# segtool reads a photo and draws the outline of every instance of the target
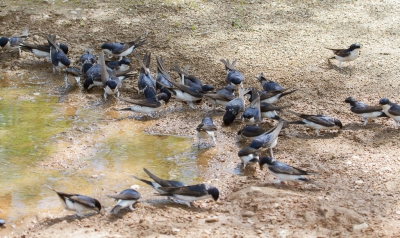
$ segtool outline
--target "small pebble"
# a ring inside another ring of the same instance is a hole
[[[255,213],[251,211],[246,211],[241,215],[244,217],[251,217],[255,216]]]
[[[208,217],[205,221],[207,223],[211,223],[220,221],[219,220],[219,218],[217,217]]]

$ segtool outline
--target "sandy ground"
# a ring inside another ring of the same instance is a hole
[[[288,183],[277,187],[272,183],[275,177],[259,169],[242,177],[233,173],[239,164],[238,150],[247,145],[235,143],[235,134],[244,125],[238,120],[229,127],[222,126],[222,112],[213,112],[214,121],[218,128],[217,147],[202,146],[205,155],[213,158],[209,170],[209,182],[219,188],[221,195],[219,202],[206,201],[198,203],[199,207],[188,208],[183,205],[166,204],[155,206],[142,201],[134,212],[127,211],[116,217],[105,212],[88,218],[80,219],[70,216],[39,218],[27,228],[16,228],[12,236],[21,237],[163,237],[171,236],[188,237],[400,237],[399,171],[399,131],[394,129],[394,120],[382,119],[371,120],[365,128],[360,118],[351,113],[343,99],[353,96],[363,102],[376,105],[382,96],[399,103],[399,33],[400,4],[396,1],[228,1],[166,0],[162,1],[124,1],[120,4],[85,1],[56,2],[53,6],[44,1],[33,3],[2,1],[1,22],[1,35],[17,34],[27,25],[32,35],[54,33],[71,47],[70,57],[74,64],[87,46],[98,51],[100,44],[106,41],[128,41],[140,35],[147,35],[148,43],[138,51],[139,56],[149,51],[165,58],[168,70],[174,64],[185,65],[190,63],[192,73],[217,88],[224,86],[225,73],[221,58],[238,59],[237,68],[246,75],[245,87],[259,86],[254,77],[261,72],[285,87],[296,87],[299,91],[279,101],[278,105],[291,105],[291,110],[313,114],[321,113],[339,118],[345,127],[340,131],[322,132],[323,136],[316,137],[314,131],[292,125],[283,129],[274,153],[277,159],[302,169],[319,172],[311,178],[323,185],[323,189],[309,184]],[[211,107],[200,105],[195,111],[180,102],[172,102],[160,114],[158,118],[148,121],[143,128],[146,132],[179,135],[195,135],[195,128],[205,114],[211,112]],[[335,60],[330,64],[326,59],[333,55],[324,47],[343,48],[357,42],[362,44],[361,57],[339,69]],[[34,58],[26,53],[11,63],[4,58],[15,57],[10,53],[1,53],[1,71],[11,74],[25,69],[23,64],[34,67]],[[116,100],[104,111],[122,118],[132,114],[114,112],[112,108],[127,105]],[[132,87],[137,83],[134,79],[126,82],[122,95],[137,97]],[[96,91],[85,98],[101,97],[101,91]],[[52,74],[50,70],[40,69],[43,77]],[[263,125],[266,129],[275,123],[267,119]],[[296,119],[287,112],[281,116],[289,120]],[[71,151],[81,152],[79,146],[72,146]],[[41,41],[40,37],[33,37],[29,42]],[[140,123],[127,118],[125,122]],[[106,130],[100,123],[96,128]],[[61,79],[57,88],[64,86]],[[151,68],[155,72],[155,61]]]

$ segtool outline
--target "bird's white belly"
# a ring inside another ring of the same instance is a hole
[[[255,125],[255,118],[253,117],[249,119],[247,118],[243,118],[243,122],[244,121],[246,125]]]
[[[121,206],[123,208],[133,205],[135,202],[136,204],[136,200],[123,200],[119,199],[116,205],[117,207],[118,205]]]
[[[207,195],[209,194],[200,197],[196,197],[181,195],[176,195],[175,193],[174,197],[178,199],[183,201],[190,202],[200,200],[206,199],[211,197],[211,195]]]
[[[131,54],[135,46],[134,45],[132,46],[125,51],[118,55],[118,56],[122,57],[130,54],[130,52]]]
[[[337,55],[334,57],[340,61],[344,62],[345,61],[351,61],[356,59],[359,55],[359,49],[353,49],[355,50],[351,51],[350,55],[346,57],[337,56]]]
[[[36,49],[32,49],[32,52],[36,57],[41,58],[46,58],[50,59],[50,53],[41,51]]]
[[[356,114],[359,116],[365,118],[374,118],[379,116],[383,113],[378,111],[376,112],[366,113]]]
[[[269,148],[275,148],[277,144],[278,140],[278,138],[274,139],[274,140]]]
[[[400,116],[396,116],[389,113],[388,110],[390,109],[390,105],[383,105],[382,108],[383,106],[383,111],[386,115],[395,120],[398,121],[400,120]]]
[[[66,198],[65,204],[66,202],[66,207],[64,207],[68,210],[73,211],[83,212],[81,211],[91,211],[95,210],[90,208],[90,207],[82,205],[82,204],[69,200],[71,199]]]
[[[276,102],[277,100],[278,102],[279,96],[282,94],[278,94],[274,96],[263,100],[260,102],[264,102],[269,103],[271,104]]]
[[[311,122],[307,120],[301,120],[305,123],[304,126],[309,127],[316,129],[334,129],[335,127],[336,126],[332,127],[328,127],[318,124]]]
[[[191,95],[187,93],[183,92],[180,90],[175,90],[176,94],[176,96],[175,94],[176,99],[183,101],[196,101],[202,98],[198,98]]]
[[[275,111],[269,111],[267,112],[262,112],[261,114],[262,118],[272,118],[278,115],[276,113]]]
[[[148,107],[144,107],[137,105],[131,107],[131,110],[135,112],[146,113],[151,113],[159,110],[161,107],[154,108]]]
[[[298,180],[300,178],[304,178],[300,175],[295,175],[281,174],[277,174],[273,172],[270,169],[269,172],[280,180],[283,181],[289,181]]]
[[[106,94],[113,95],[118,93],[118,88],[112,89],[107,86],[107,87],[104,88]]]

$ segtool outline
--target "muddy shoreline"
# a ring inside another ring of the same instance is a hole
[[[118,216],[108,215],[114,203],[106,198],[107,191],[95,191],[96,196],[105,201],[105,209],[98,215],[77,220],[70,212],[62,212],[62,208],[38,214],[36,218],[16,222],[0,229],[0,236],[5,237],[165,237],[169,236],[188,237],[397,237],[400,230],[400,205],[398,201],[400,182],[398,178],[400,160],[398,142],[400,138],[392,120],[382,118],[370,120],[366,127],[361,126],[362,120],[350,111],[344,99],[351,96],[371,105],[376,105],[381,97],[387,97],[395,102],[400,102],[398,79],[400,75],[399,29],[396,24],[400,11],[400,4],[394,1],[326,1],[322,2],[262,1],[178,1],[140,1],[120,5],[114,2],[58,1],[53,5],[45,1],[34,4],[23,1],[4,1],[0,17],[4,27],[0,31],[1,35],[18,34],[23,26],[29,26],[31,34],[39,36],[50,31],[72,47],[69,55],[74,64],[87,46],[97,50],[101,43],[107,41],[127,41],[141,35],[147,35],[148,43],[138,51],[139,56],[149,52],[164,57],[168,70],[175,64],[183,65],[190,64],[192,73],[216,88],[224,87],[225,70],[220,58],[238,59],[237,67],[245,74],[245,87],[260,87],[255,77],[261,72],[285,87],[299,88],[299,91],[279,101],[277,105],[291,105],[290,110],[312,114],[323,113],[340,119],[344,126],[341,131],[322,131],[322,137],[316,137],[314,131],[300,126],[290,126],[282,130],[274,155],[278,160],[309,171],[319,171],[312,179],[323,185],[321,189],[311,184],[289,183],[279,186],[273,185],[274,177],[256,167],[244,175],[238,173],[239,159],[236,152],[247,143],[236,143],[236,133],[244,124],[237,119],[230,127],[222,126],[222,111],[211,112],[211,107],[205,104],[197,105],[195,111],[183,103],[173,101],[160,111],[159,116],[148,121],[135,120],[139,115],[114,110],[128,105],[114,98],[104,104],[101,89],[88,94],[77,88],[65,91],[63,80],[55,80],[50,67],[27,53],[16,59],[12,52],[0,52],[2,78],[24,77],[33,72],[35,78],[28,79],[38,87],[48,87],[46,93],[60,95],[60,103],[72,105],[66,112],[72,116],[82,108],[91,107],[105,115],[105,119],[84,128],[75,128],[59,136],[55,145],[70,147],[43,160],[38,166],[50,169],[64,169],[69,172],[88,167],[84,160],[75,160],[97,152],[91,141],[109,136],[108,127],[137,130],[152,134],[162,134],[194,137],[189,148],[196,148],[195,129],[204,115],[211,114],[218,128],[216,148],[209,139],[196,153],[196,165],[203,173],[203,181],[218,187],[221,193],[219,202],[206,200],[191,208],[154,196],[149,188],[129,178],[116,181],[125,186],[138,185],[143,197],[133,212],[126,210]],[[361,57],[353,62],[345,62],[342,69],[337,68],[337,61],[327,62],[332,53],[324,47],[346,47],[357,42],[362,44]],[[133,87],[137,84],[136,77],[125,82],[121,94],[125,97],[139,98]],[[269,128],[276,123],[266,119],[262,127]],[[286,111],[282,116],[287,120],[296,119]],[[155,60],[150,66],[155,72]],[[39,81],[47,85],[37,86]]]

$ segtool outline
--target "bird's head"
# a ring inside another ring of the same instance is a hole
[[[207,189],[209,196],[210,194],[213,198],[215,202],[216,201],[219,199],[219,191],[216,187],[210,186],[209,185],[208,191]]]
[[[264,166],[266,166],[271,165],[274,159],[268,156],[264,156],[266,157],[261,157],[263,158],[259,159],[259,162],[260,170],[263,170]]]
[[[391,103],[388,98],[381,98],[379,102],[380,105],[389,105]]]
[[[9,39],[8,37],[3,37],[1,38],[0,39],[0,46],[3,47],[8,43]]]
[[[356,102],[356,99],[352,97],[347,97],[344,102],[348,103],[352,103]]]

